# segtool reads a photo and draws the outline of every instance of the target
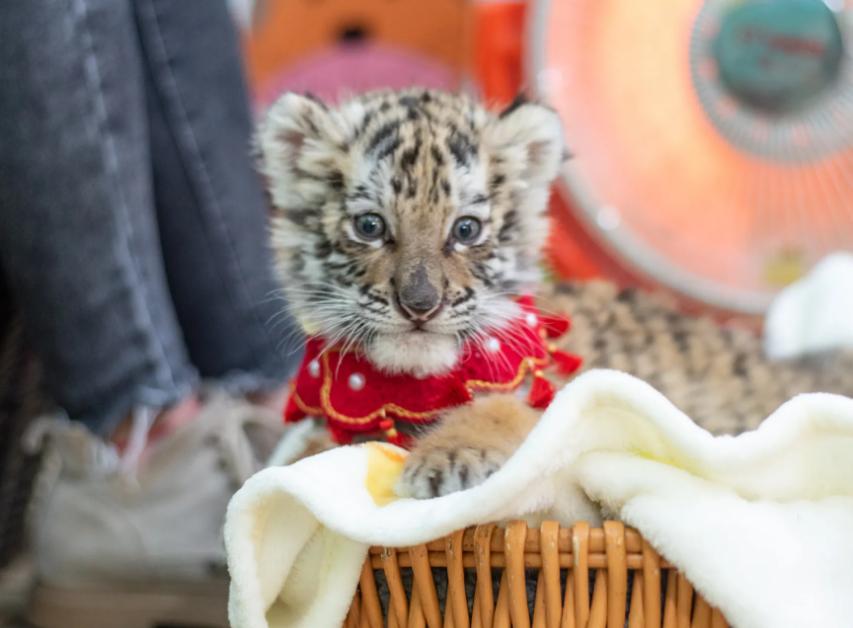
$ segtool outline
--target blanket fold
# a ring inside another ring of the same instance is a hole
[[[386,445],[344,446],[285,467],[268,468],[249,480],[231,501],[225,531],[231,577],[230,616],[234,628],[338,627],[346,615],[368,545],[406,546],[431,540],[466,526],[515,518],[555,518],[567,525],[580,519],[598,523],[602,511],[637,528],[661,554],[683,571],[710,603],[720,609],[734,626],[742,627],[853,626],[853,400],[828,394],[801,395],[784,404],[755,431],[735,437],[712,437],[650,386],[624,373],[592,370],[580,376],[562,390],[516,454],[481,486],[432,500],[395,499],[379,495],[393,485],[393,478],[373,476],[399,473],[403,452]]]

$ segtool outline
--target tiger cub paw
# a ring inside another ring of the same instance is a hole
[[[422,499],[436,497],[473,487],[482,483],[502,466],[513,454],[537,420],[538,414],[521,401],[510,395],[492,395],[450,411],[438,425],[418,440],[407,459],[396,491],[402,496]]]
[[[501,467],[509,456],[506,452],[488,448],[467,446],[435,447],[428,446],[417,449],[408,457],[398,490],[401,495],[422,499],[436,497],[473,487],[480,484]]]

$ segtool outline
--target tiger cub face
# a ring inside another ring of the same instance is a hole
[[[277,266],[290,307],[307,332],[361,351],[377,367],[391,373],[438,374],[455,366],[463,343],[497,333],[517,312],[513,297],[538,278],[538,261],[547,230],[546,208],[550,184],[557,174],[564,152],[558,115],[548,107],[519,100],[501,113],[492,113],[465,97],[427,90],[371,92],[330,108],[312,98],[287,93],[272,106],[258,130],[258,145],[274,208],[272,240]]]

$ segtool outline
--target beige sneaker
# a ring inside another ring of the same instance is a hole
[[[120,458],[115,448],[92,436],[81,424],[53,420],[36,431],[48,435],[48,446],[59,472],[36,509],[33,537],[38,578],[27,619],[41,628],[148,628],[158,624],[227,627],[227,584],[222,528],[227,502],[242,482],[262,466],[284,429],[278,415],[216,393],[207,400],[197,418],[145,448],[149,423],[144,415],[136,416],[127,452]]]

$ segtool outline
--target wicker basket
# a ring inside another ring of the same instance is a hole
[[[618,522],[607,521],[602,528],[592,528],[584,522],[565,529],[554,522],[545,522],[538,530],[519,521],[502,528],[491,525],[462,530],[440,540],[408,548],[371,548],[361,574],[360,583],[344,624],[345,628],[420,628],[424,627],[481,628],[586,628],[652,628],[722,628],[728,625],[721,613],[709,605],[677,570],[662,559],[638,533]],[[437,576],[446,573],[447,599],[441,605],[436,584]],[[387,596],[380,595],[376,581],[387,587]],[[528,600],[528,584],[532,579],[535,591]],[[499,577],[497,593],[492,588]],[[411,586],[406,585],[411,569]]]

